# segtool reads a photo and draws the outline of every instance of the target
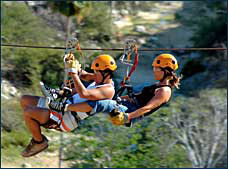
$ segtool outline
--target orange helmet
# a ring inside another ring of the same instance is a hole
[[[115,61],[111,56],[106,54],[102,54],[102,55],[97,56],[92,63],[91,68],[91,69],[96,70],[103,70],[110,69],[111,71],[115,71],[117,68],[116,62]]]
[[[178,68],[178,64],[176,59],[173,55],[169,54],[161,54],[157,56],[154,60],[152,64],[152,66],[156,67],[160,67],[164,68],[168,67],[172,69],[173,70],[177,70]]]

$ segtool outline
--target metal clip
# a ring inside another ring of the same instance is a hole
[[[136,41],[133,39],[129,39],[125,41],[124,52],[124,53],[120,58],[121,63],[131,66],[133,66],[133,61],[130,60],[130,56],[133,52],[136,46]],[[126,58],[128,59],[125,59]]]
[[[65,55],[73,51],[73,49],[74,51],[76,47],[79,42],[77,38],[74,37],[72,38],[68,40],[67,39],[66,45],[66,49],[64,53],[64,55]]]

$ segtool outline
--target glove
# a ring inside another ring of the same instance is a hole
[[[65,68],[69,74],[69,75],[77,73],[75,74],[78,74],[81,70],[81,64],[79,64],[78,59],[77,61],[72,53],[68,54],[67,53],[64,57]]]
[[[123,125],[129,122],[128,117],[128,113],[120,112],[115,110],[114,109],[115,113],[110,114],[109,119],[112,123],[112,124],[117,126],[122,125]],[[116,115],[113,115],[114,114]]]

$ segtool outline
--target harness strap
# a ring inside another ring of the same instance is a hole
[[[122,85],[120,86],[124,86],[126,81],[130,79],[130,77],[135,70],[138,64],[138,48],[135,46],[134,50],[135,52],[134,64],[133,65],[127,77],[126,77],[122,80],[120,84]]]
[[[172,75],[172,72],[171,74],[170,70],[160,67],[161,69],[164,73],[164,75],[161,81],[162,81],[168,76]],[[168,74],[167,72],[168,70]],[[166,72],[166,70],[167,70],[167,71]]]
[[[117,91],[114,97],[114,101],[118,96],[121,96],[125,90],[126,88],[127,90],[127,94],[129,97],[133,97],[133,89],[131,85],[127,84],[126,85],[126,80],[127,82],[130,78],[130,77],[134,71],[135,71],[138,64],[138,49],[136,45],[134,47],[135,56],[133,65],[127,77],[124,77],[124,78],[120,83],[121,88]],[[128,52],[128,58],[130,61],[130,55]]]

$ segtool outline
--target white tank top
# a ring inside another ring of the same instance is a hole
[[[83,98],[81,98],[79,94],[74,94],[73,97],[73,102],[74,104],[84,102],[88,100],[89,99]],[[106,86],[110,84],[97,85],[96,86],[94,81],[93,83],[91,83],[88,87],[87,85],[87,89],[91,89],[103,86]],[[114,87],[114,83],[113,81],[111,85]]]

